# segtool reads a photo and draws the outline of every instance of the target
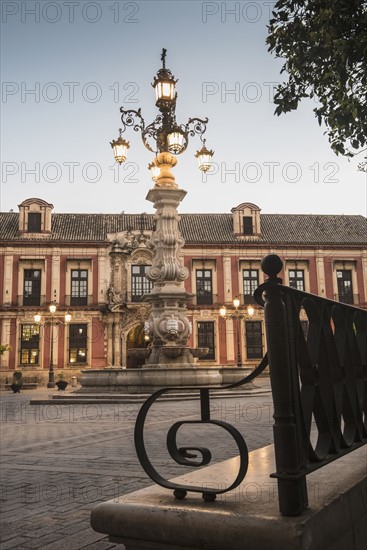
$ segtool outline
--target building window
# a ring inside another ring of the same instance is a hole
[[[243,219],[243,231],[244,235],[253,235],[253,220],[251,216],[244,216]]]
[[[132,294],[131,301],[135,302],[139,301],[144,294],[149,294],[153,288],[153,284],[151,280],[149,280],[146,274],[147,268],[151,266],[145,265],[132,265]]]
[[[293,269],[289,269],[289,285],[290,287],[298,290],[303,291],[305,290],[304,277],[304,270]]]
[[[69,364],[80,363],[87,363],[87,324],[71,324],[69,327]]]
[[[32,212],[28,213],[28,232],[36,233],[41,232],[41,213],[30,213]]]
[[[336,272],[338,291],[338,301],[348,304],[353,304],[353,298],[352,275],[352,271],[343,269],[341,270],[337,270]]]
[[[251,304],[255,303],[255,298],[254,300],[253,294],[256,289],[259,285],[259,274],[258,270],[248,269],[243,269],[243,281],[244,303],[247,304]]]
[[[88,270],[82,270],[78,269],[76,270],[71,270],[71,296],[70,305],[77,306],[81,306],[88,305]]]
[[[198,348],[209,348],[208,354],[201,358],[201,360],[215,360],[214,333],[214,322],[198,322],[197,326],[198,330]]]
[[[25,324],[21,326],[21,331],[20,354],[20,364],[25,365],[35,365],[39,364],[39,325],[35,324]]]
[[[197,269],[196,272],[196,287],[197,305],[209,305],[213,304],[212,281],[212,269]]]
[[[246,329],[246,337],[247,359],[258,359],[263,357],[262,327],[261,321],[246,321],[245,325]]]
[[[23,305],[40,306],[41,290],[41,270],[33,269],[24,269],[24,277],[23,300]]]

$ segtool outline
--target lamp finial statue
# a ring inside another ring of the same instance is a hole
[[[167,49],[163,48],[162,50],[161,59],[162,63],[162,67],[163,69],[167,68],[165,66],[165,60],[167,52]]]

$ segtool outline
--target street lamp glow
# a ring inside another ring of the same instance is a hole
[[[40,312],[38,312],[34,315],[34,319],[37,324],[39,324],[41,321],[41,316]]]
[[[57,307],[55,304],[51,304],[49,307],[49,312],[50,310],[51,315],[54,315],[56,311]]]
[[[247,308],[247,312],[250,317],[252,317],[254,315],[254,311],[255,311],[253,307],[252,306],[248,306]]]
[[[178,126],[175,126],[172,132],[167,135],[167,145],[168,151],[174,154],[180,154],[183,150],[185,146],[185,138],[183,134],[183,133]]]
[[[223,305],[220,309],[220,314],[223,318],[224,317],[226,316],[227,310],[225,306]]]
[[[233,305],[237,310],[240,305],[240,300],[238,298],[234,298],[236,299],[233,299]]]
[[[117,140],[113,140],[110,144],[113,150],[114,154],[115,161],[119,163],[120,165],[124,162],[125,162],[127,155],[127,151],[130,147],[130,143],[123,138],[122,137],[122,129],[119,129],[120,134]]]
[[[203,146],[201,150],[196,152],[195,157],[198,159],[199,169],[204,172],[207,172],[210,168],[212,164],[212,158],[214,154],[213,150],[208,150],[205,145],[205,138],[203,141]]]
[[[155,89],[156,97],[157,102],[161,100],[168,101],[172,101],[175,96],[175,81],[166,77],[161,76],[156,79],[153,85]],[[167,70],[166,73],[167,75]]]
[[[126,160],[126,152],[130,145],[127,141],[122,138],[122,132],[131,127],[136,131],[140,131],[144,146],[150,151],[156,154],[162,165],[174,167],[173,162],[167,163],[167,157],[162,161],[162,154],[170,153],[174,155],[182,154],[188,146],[190,137],[198,136],[203,144],[202,149],[195,154],[198,159],[200,170],[205,172],[209,170],[214,152],[205,148],[205,141],[202,137],[206,130],[208,119],[189,118],[186,124],[179,124],[176,120],[176,106],[177,94],[175,90],[176,81],[170,70],[166,68],[165,61],[167,50],[163,48],[161,57],[162,67],[157,73],[152,84],[155,89],[156,97],[156,106],[160,112],[150,124],[146,124],[140,108],[136,110],[120,108],[122,126],[119,131],[119,139],[109,142],[114,152],[115,161],[120,164]],[[165,181],[161,181],[158,186],[172,178],[166,167]],[[157,175],[153,174],[153,181],[156,181]]]
[[[160,173],[160,167],[155,164],[154,161],[150,163],[149,162],[148,169],[149,169],[151,173],[151,177],[154,182],[156,182],[158,177]]]
[[[72,317],[69,311],[65,314],[65,322],[68,323],[71,321]]]

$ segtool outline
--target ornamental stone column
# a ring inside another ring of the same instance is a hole
[[[153,203],[156,210],[155,219],[156,224],[151,239],[151,245],[154,253],[152,265],[147,272],[147,276],[154,284],[152,291],[145,299],[151,304],[151,312],[148,320],[145,324],[145,331],[151,339],[151,352],[146,361],[146,366],[153,367],[159,367],[192,365],[194,361],[192,350],[187,347],[187,342],[191,332],[191,325],[187,318],[187,303],[194,295],[185,291],[184,281],[188,276],[188,269],[182,265],[180,254],[184,241],[178,227],[179,217],[177,207],[186,195],[186,191],[178,188],[171,170],[178,162],[172,153],[163,152],[158,155],[153,163],[161,169],[154,188],[149,191],[146,199]]]

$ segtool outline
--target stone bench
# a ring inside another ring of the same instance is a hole
[[[365,446],[308,475],[307,480],[309,499],[309,506],[300,517],[286,517],[279,514],[277,481],[268,476],[275,470],[274,449],[272,445],[250,452],[248,473],[240,486],[230,492],[219,495],[215,502],[203,502],[200,494],[190,492],[184,500],[176,500],[171,492],[156,485],[97,505],[91,512],[91,525],[95,531],[108,534],[111,542],[124,544],[127,550],[282,550],[355,550],[362,549],[367,538],[367,495],[366,470],[367,458]],[[176,478],[176,482],[194,485],[206,484],[215,487],[224,482],[229,483],[238,470],[238,456]]]

